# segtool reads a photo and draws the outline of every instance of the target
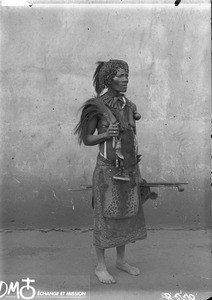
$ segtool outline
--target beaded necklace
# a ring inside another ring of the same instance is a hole
[[[121,95],[113,97],[107,93],[106,95],[105,93],[103,100],[105,103],[106,104],[111,107],[115,109],[122,110],[124,109],[126,105],[126,101],[125,97]]]

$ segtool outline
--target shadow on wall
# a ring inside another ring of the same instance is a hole
[[[93,94],[92,78],[96,61],[117,58],[125,59],[130,65],[130,83],[127,95],[137,106],[142,118],[137,127],[138,139],[143,159],[143,168],[142,173],[147,180],[177,180],[181,177],[190,183],[182,195],[171,191],[162,191],[156,206],[150,202],[145,205],[147,225],[163,224],[173,226],[177,224],[194,226],[199,225],[203,226],[210,218],[210,142],[208,138],[210,134],[210,68],[209,5],[201,8],[197,5],[180,5],[177,9],[173,4],[172,9],[167,5],[148,8],[141,6],[123,9],[113,7],[106,9],[75,8],[67,9],[25,9],[1,7],[2,52],[3,56],[1,67],[2,79],[2,117],[3,146],[0,155],[2,159],[1,178],[2,183],[1,194],[2,228],[60,228],[92,225],[91,192],[70,192],[68,188],[91,183],[91,174],[95,164],[94,148],[79,147],[72,131],[79,118],[76,113],[83,102]]]
[[[8,176],[4,178],[1,190],[2,203],[1,206],[4,213],[1,218],[1,228],[9,228],[38,229],[49,228],[47,229],[58,228],[83,228],[81,227],[92,225],[93,222],[91,202],[92,197],[91,192],[74,193],[70,191],[68,186],[61,182],[48,182],[35,177],[32,177],[25,179],[21,182],[17,179]]]

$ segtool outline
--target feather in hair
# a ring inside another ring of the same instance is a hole
[[[104,64],[104,62],[102,61],[98,61],[97,63],[98,65],[95,71],[93,78],[93,83],[95,90],[97,94],[98,95],[102,93],[100,92],[102,92],[104,88],[104,84],[101,82],[100,77],[100,71],[102,67]]]

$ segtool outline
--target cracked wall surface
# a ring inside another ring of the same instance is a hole
[[[142,155],[141,168],[142,177],[150,181],[184,181],[189,183],[184,192],[180,193],[174,189],[153,189],[160,194],[157,201],[144,204],[147,226],[159,226],[204,227],[209,225],[210,215],[210,124],[211,115],[210,98],[210,5],[180,5],[176,7],[172,5],[158,6],[128,5],[110,6],[98,6],[50,7],[35,7],[30,8],[1,7],[1,178],[1,228],[59,228],[87,226],[92,224],[91,192],[74,192],[70,190],[82,184],[90,184],[98,147],[79,147],[73,130],[79,118],[78,110],[83,102],[95,94],[91,80],[98,60],[121,59],[128,61],[130,69],[130,77],[128,90],[126,94],[137,106],[142,118],[137,123],[139,151]]]

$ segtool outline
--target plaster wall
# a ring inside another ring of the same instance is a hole
[[[145,206],[146,223],[150,226],[193,227],[209,227],[210,213],[210,125],[211,120],[210,97],[210,5],[154,5],[125,5],[114,6],[95,5],[63,6],[49,7],[36,6],[29,8],[1,7],[1,168],[1,228],[62,228],[87,226],[92,224],[91,192],[73,192],[68,190],[91,182],[98,147],[79,146],[73,130],[79,118],[78,110],[83,102],[94,95],[92,80],[96,61],[114,58],[126,60],[130,68],[130,79],[127,95],[137,106],[142,118],[137,124],[139,151],[142,155],[141,170],[143,177],[150,181],[184,181],[189,183],[184,192],[180,193],[173,189],[154,189],[160,195],[156,202],[149,201]]]

